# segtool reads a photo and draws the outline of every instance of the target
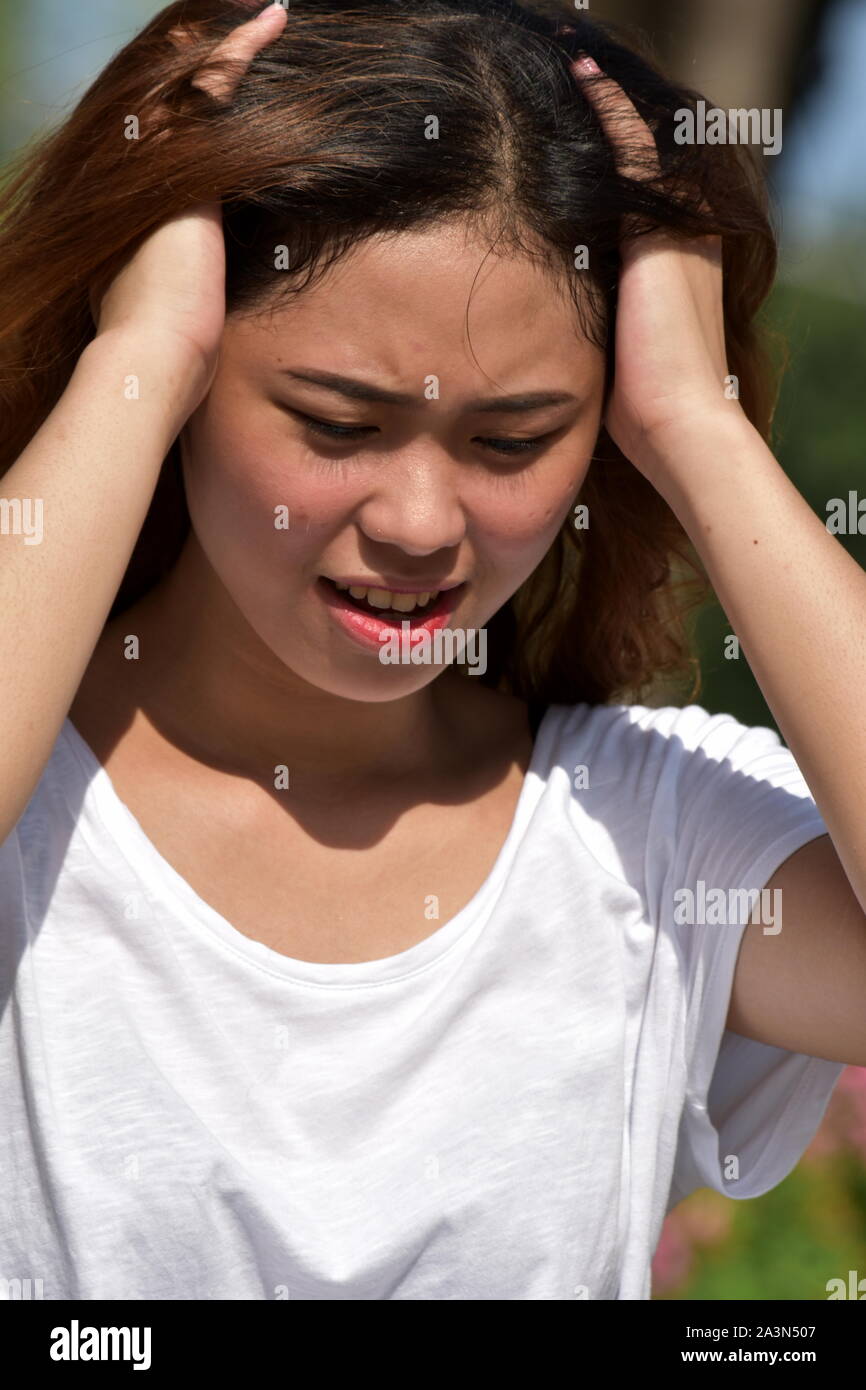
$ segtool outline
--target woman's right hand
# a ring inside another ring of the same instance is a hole
[[[129,337],[142,336],[192,355],[196,369],[204,368],[202,397],[208,391],[216,371],[225,319],[225,258],[221,204],[216,202],[198,204],[160,224],[142,243],[101,294],[95,286],[91,288],[90,305],[98,336],[120,329]],[[283,31],[288,12],[278,3],[238,27],[212,51],[206,70],[192,82],[219,102],[230,101],[239,80],[256,54]],[[170,37],[180,44],[189,38],[183,30],[172,30]],[[210,62],[227,60],[226,71],[211,71]]]

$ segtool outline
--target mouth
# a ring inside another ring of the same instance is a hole
[[[433,632],[446,626],[448,619],[460,602],[467,586],[466,581],[436,594],[395,594],[375,589],[353,593],[348,588],[338,587],[336,582],[321,574],[315,582],[316,590],[344,629],[365,646],[381,650],[383,640],[390,636],[402,634],[404,623],[408,623],[410,633]],[[396,601],[400,607],[389,606]]]

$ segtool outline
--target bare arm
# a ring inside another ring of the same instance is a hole
[[[31,533],[29,537],[13,524],[18,509],[4,508],[7,521],[0,531],[0,722],[4,731],[0,799],[0,842],[11,832],[35,788],[104,625],[150,503],[163,459],[202,391],[204,365],[166,339],[137,337],[117,328],[95,338],[82,354],[62,398],[16,462],[0,481],[0,498],[20,500]]]

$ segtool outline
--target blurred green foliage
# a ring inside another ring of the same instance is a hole
[[[733,1208],[728,1235],[723,1241],[693,1245],[691,1277],[673,1292],[654,1295],[667,1300],[828,1301],[827,1282],[836,1277],[847,1281],[849,1269],[866,1275],[866,1193],[862,1191],[863,1155],[849,1152],[823,1164],[802,1162],[785,1181],[762,1197],[737,1202],[715,1193],[719,1202]]]

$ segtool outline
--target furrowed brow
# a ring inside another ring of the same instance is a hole
[[[309,372],[285,369],[283,374],[293,379],[350,399],[368,402],[401,405],[412,405],[420,403],[420,398],[412,393],[393,391],[359,379],[332,373]],[[579,398],[568,392],[532,392],[508,396],[479,398],[469,401],[466,406],[467,411],[479,413],[524,413],[559,404],[576,403]]]
[[[301,381],[327,391],[355,400],[392,404],[415,404],[417,399],[413,394],[393,391],[353,378],[330,373],[318,373],[298,371],[286,369],[283,374],[294,380]]]
[[[496,413],[505,412],[522,413],[536,410],[554,405],[578,402],[578,397],[566,392],[537,392],[515,396],[481,399],[469,402],[467,406],[467,410],[485,413]]]

